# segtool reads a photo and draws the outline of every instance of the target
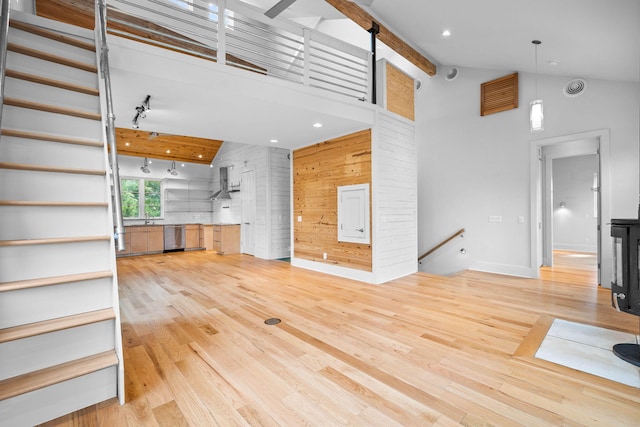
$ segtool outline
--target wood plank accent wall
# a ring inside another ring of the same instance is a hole
[[[415,86],[413,78],[409,76],[388,62],[385,62],[386,66],[386,81],[385,85],[386,95],[386,106],[387,110],[393,112],[413,121],[415,120]]]
[[[293,257],[319,262],[326,262],[343,267],[367,271],[372,271],[372,246],[337,241],[337,186],[371,183],[371,129],[355,133],[293,151],[293,190],[294,240]],[[323,260],[323,253],[327,253],[327,261]],[[302,216],[302,222],[298,222],[298,216]]]
[[[509,75],[487,82],[481,84],[481,116],[487,115],[518,108],[518,73],[514,73]]]

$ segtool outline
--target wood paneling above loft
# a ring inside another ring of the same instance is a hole
[[[415,121],[415,82],[412,78],[386,61],[385,73],[386,77],[385,87],[386,99],[386,106],[387,110],[400,115],[410,120]]]
[[[430,61],[383,25],[379,24],[380,31],[377,38],[383,43],[432,77],[436,74],[436,66]],[[325,0],[327,2],[347,17],[367,31],[372,27],[372,22],[376,20],[368,13],[353,2],[346,0]]]
[[[204,164],[210,164],[213,159],[222,145],[224,141],[184,136],[161,134],[154,136],[149,132],[123,128],[116,128],[116,142],[118,154],[131,156],[180,161],[185,162]]]
[[[481,116],[492,114],[512,109],[518,108],[518,73],[514,73],[509,75],[487,82],[481,84]]]

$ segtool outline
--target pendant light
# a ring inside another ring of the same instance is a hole
[[[532,43],[535,47],[535,99],[530,102],[530,132],[539,132],[544,130],[543,124],[544,124],[543,104],[542,100],[538,98],[538,47],[542,42],[538,40],[533,40]]]

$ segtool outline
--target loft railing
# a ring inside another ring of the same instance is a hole
[[[464,228],[462,228],[427,251],[418,258],[418,262],[422,261],[422,260],[430,255],[435,252],[442,247],[459,236],[464,236],[462,235],[466,232]]]
[[[284,20],[268,18],[259,10],[234,0],[203,1],[199,0],[109,0],[108,33],[207,59],[227,65],[312,87],[318,88],[361,100],[369,100],[372,86],[370,75],[372,57],[370,52],[324,34]]]
[[[0,33],[1,37],[0,48],[0,128],[1,130],[2,116],[2,106],[4,102],[5,76],[6,68],[7,48],[8,42],[9,17],[10,11],[10,0],[0,0]]]
[[[111,84],[109,67],[108,48],[106,37],[106,5],[104,0],[96,0],[96,23],[97,41],[100,51],[99,59],[100,73],[104,83],[107,118],[106,123],[106,135],[111,157],[113,208],[115,216],[115,239],[118,251],[125,251],[125,230],[123,220],[121,195],[115,131],[115,116],[113,108],[113,98],[111,88]]]

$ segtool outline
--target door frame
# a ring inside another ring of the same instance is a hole
[[[257,192],[256,173],[255,169],[249,169],[241,172],[241,188],[245,191],[241,191],[241,253],[255,256],[256,218],[257,205],[256,200]],[[243,196],[247,193],[244,180],[245,174],[253,174],[253,198],[250,206],[246,206],[246,200]],[[245,216],[247,207],[252,210],[253,224],[249,224],[245,222]],[[250,240],[252,244],[251,248],[247,248],[246,244],[248,232],[248,228],[250,229],[251,233]],[[252,225],[249,227],[246,225]]]
[[[542,264],[542,242],[544,206],[542,155],[544,147],[568,143],[579,140],[597,139],[599,147],[599,199],[600,203],[598,241],[599,284],[608,287],[605,278],[611,277],[612,266],[611,255],[611,245],[603,245],[604,240],[610,235],[610,227],[608,223],[611,217],[610,160],[610,143],[609,128],[531,141],[530,150],[530,244],[530,277],[539,278],[539,268]]]

